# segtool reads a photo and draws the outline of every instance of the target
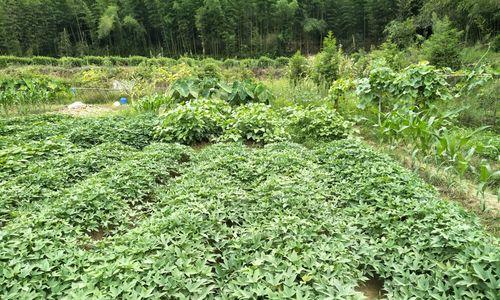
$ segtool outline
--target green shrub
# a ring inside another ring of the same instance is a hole
[[[104,59],[103,57],[95,56],[84,56],[83,59],[86,63],[86,65],[104,66]]]
[[[431,65],[427,62],[422,62],[415,65],[411,65],[399,72],[395,72],[391,68],[387,67],[384,61],[379,61],[372,69],[368,78],[364,78],[357,81],[356,94],[361,98],[360,107],[363,108],[369,103],[373,104],[378,102],[379,108],[386,107],[396,104],[389,100],[395,100],[402,104],[416,108],[425,109],[429,107],[431,103],[438,101],[451,99],[451,93],[446,78],[446,74],[441,70]]]
[[[321,52],[316,55],[312,71],[313,72],[312,77],[317,84],[325,84],[329,87],[338,77],[339,67],[341,57],[341,53],[339,49],[337,49],[337,42],[332,32],[328,32],[330,33],[324,38],[323,42],[323,46]]]
[[[33,109],[40,109],[46,105],[63,102],[70,97],[69,88],[69,84],[49,77],[39,76],[40,77],[12,78],[6,78],[0,79],[0,109],[4,109],[7,113],[11,108],[24,109],[28,110]]]
[[[125,63],[129,66],[137,66],[147,61],[147,58],[142,56],[132,56],[127,58],[126,59],[127,63]]]
[[[225,120],[230,112],[230,107],[225,101],[213,99],[199,99],[201,100],[188,101],[184,104],[178,106],[161,114],[159,124],[155,130],[155,135],[157,139],[167,142],[180,142],[186,144],[191,144],[199,142],[204,142],[213,140],[222,134],[223,126]]]
[[[243,81],[234,81],[231,86],[221,82],[219,85],[224,93],[220,96],[230,104],[235,106],[250,103],[262,103],[269,104],[274,98],[274,96],[269,88],[268,88],[262,83],[255,83],[250,80]]]
[[[497,34],[492,40],[492,47],[493,51],[498,52],[500,52],[500,34]]]
[[[307,59],[303,56],[301,55],[300,51],[297,51],[291,58],[289,62],[289,77],[293,84],[297,84],[300,80],[306,77],[308,73],[308,64]]]
[[[427,60],[428,60],[434,65],[438,67],[444,67],[459,68],[461,65],[460,49],[461,51],[460,38],[462,33],[455,29],[448,18],[441,19],[433,18],[433,33],[429,39],[425,41],[422,48]]]
[[[201,79],[206,78],[211,78],[220,79],[222,78],[221,71],[220,67],[216,64],[212,63],[204,63],[201,68],[200,72],[198,75]]]
[[[285,140],[289,138],[282,116],[270,106],[262,103],[250,103],[233,109],[231,117],[226,120],[224,128],[224,134],[221,138],[221,140],[228,141],[250,141],[258,143],[267,143]]]
[[[277,67],[284,67],[288,66],[289,62],[290,62],[290,58],[286,57],[278,57],[277,59],[276,57],[275,63]]]
[[[226,68],[240,67],[241,66],[241,62],[239,60],[235,59],[232,59],[231,58],[224,60],[224,61],[222,65]]]
[[[138,112],[149,112],[157,114],[160,110],[164,110],[170,108],[174,103],[172,98],[164,94],[158,94],[154,94],[145,96],[139,99],[133,103],[133,108]]]
[[[13,65],[29,65],[33,64],[33,60],[30,58],[26,57],[6,56],[0,56],[0,67],[5,67]]]
[[[57,59],[52,57],[35,56],[31,58],[33,62],[33,64],[38,65],[51,65],[55,66],[58,65],[58,61]]]
[[[352,130],[352,126],[353,124],[347,121],[333,109],[322,106],[318,107],[298,108],[290,115],[290,122],[289,126],[293,139],[297,141],[318,140],[335,140],[347,138]]]
[[[265,68],[274,67],[275,65],[275,61],[272,59],[266,56],[261,56],[257,61],[257,66],[260,68]]]
[[[395,44],[401,49],[407,48],[414,43],[416,36],[416,29],[414,23],[412,19],[407,19],[404,21],[394,20],[389,23],[384,30],[387,37],[387,41]]]
[[[58,65],[64,67],[70,68],[73,67],[80,67],[85,65],[85,61],[83,58],[69,57],[63,57],[58,60]]]

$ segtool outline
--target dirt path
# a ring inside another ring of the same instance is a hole
[[[84,106],[77,108],[71,109],[66,106],[58,110],[57,112],[63,114],[80,117],[93,116],[99,116],[112,114],[123,111],[129,109],[129,106],[120,106],[116,107],[111,104],[85,104]]]

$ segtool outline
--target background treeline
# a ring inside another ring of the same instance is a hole
[[[500,26],[500,3],[496,0],[0,0],[0,54],[19,55],[75,56],[92,55],[142,55],[146,56],[161,55],[165,56],[198,55],[252,57],[264,55],[273,56],[289,55],[299,49],[304,53],[314,53],[319,50],[322,40],[329,31],[333,31],[339,42],[347,50],[369,48],[380,43],[386,36],[386,27],[390,24],[409,24],[416,32],[425,37],[429,35],[434,12],[439,17],[448,16],[457,29],[464,32],[461,39],[470,43],[491,38],[498,33]]]

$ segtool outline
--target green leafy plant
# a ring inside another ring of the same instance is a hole
[[[230,104],[235,106],[250,103],[261,103],[268,104],[274,99],[274,95],[272,93],[264,84],[260,83],[255,83],[249,80],[243,81],[234,81],[231,86],[224,83],[220,83],[219,85],[223,92],[226,92],[220,96]]]
[[[47,105],[65,102],[70,96],[70,90],[68,84],[60,80],[56,80],[48,77],[28,77],[20,79],[14,78],[4,78],[0,79],[0,108],[6,112],[14,108],[30,110],[29,109],[43,108]]]
[[[170,108],[175,103],[172,98],[166,95],[162,94],[155,94],[143,97],[133,103],[133,107],[136,111],[141,112],[159,113],[161,109],[164,110]]]
[[[478,195],[479,193],[482,197],[481,209],[486,210],[485,192],[489,188],[497,188],[497,198],[500,197],[500,190],[499,186],[500,182],[500,170],[496,170],[491,167],[487,162],[482,162],[479,168],[479,182],[477,190],[478,190]]]
[[[457,68],[461,66],[460,53],[460,38],[462,33],[453,27],[450,20],[447,17],[443,19],[438,19],[435,15],[433,18],[433,33],[429,39],[425,41],[422,47],[427,59],[434,65],[440,67],[446,67]]]
[[[221,140],[228,141],[250,141],[258,143],[269,143],[288,139],[289,136],[284,125],[284,121],[279,113],[266,104],[258,103],[250,103],[234,109],[230,117],[225,121],[224,134],[221,138]]]
[[[399,99],[410,101],[410,104],[420,109],[427,109],[432,102],[444,101],[451,100],[452,96],[450,91],[448,82],[446,80],[446,74],[441,70],[425,62],[420,63],[415,65],[411,65],[403,70],[395,79],[395,83],[397,84],[397,90],[395,96]]]
[[[339,65],[341,58],[341,50],[337,48],[337,40],[330,31],[323,41],[323,46],[321,52],[317,54],[314,60],[312,72],[312,77],[317,84],[326,84],[328,87],[337,79],[339,70]]]
[[[294,139],[298,141],[313,140],[334,140],[347,138],[351,131],[353,124],[347,121],[333,109],[329,109],[323,106],[319,107],[297,108],[290,116],[290,130]]]
[[[189,144],[213,140],[222,134],[223,126],[224,122],[228,116],[230,109],[229,105],[225,102],[221,100],[211,99],[201,99],[194,101],[189,101],[172,109],[160,114],[160,122],[155,131],[156,138],[162,141],[171,142],[179,142]]]
[[[340,102],[344,102],[347,101],[346,97],[349,92],[354,90],[355,88],[355,83],[353,80],[344,78],[340,78],[340,79],[334,81],[332,85],[329,90],[327,98],[330,101],[334,103],[334,107],[338,110],[340,106]]]
[[[308,72],[308,64],[307,59],[299,52],[301,51],[297,51],[290,59],[288,69],[289,67],[289,77],[292,83],[296,85],[299,81],[307,76]]]
[[[395,20],[392,21],[385,27],[384,32],[387,36],[387,40],[397,45],[401,49],[408,47],[414,43],[416,39],[416,28],[412,19],[407,19],[403,21]]]
[[[382,282],[382,290],[390,299],[425,298],[429,296],[459,299],[470,296],[495,299],[499,275],[496,271],[499,249],[497,238],[487,233],[474,217],[455,204],[439,199],[433,189],[385,155],[381,155],[354,140],[346,139],[317,145],[311,148],[288,142],[280,142],[253,149],[238,143],[219,143],[194,151],[187,147],[174,144],[152,144],[139,151],[132,151],[119,162],[94,172],[66,187],[48,201],[25,204],[3,227],[1,236],[0,285],[4,298],[129,298],[140,299],[170,297],[187,298],[293,298],[300,297],[346,299],[364,297],[357,287],[375,276]],[[89,155],[89,165],[97,157]]]

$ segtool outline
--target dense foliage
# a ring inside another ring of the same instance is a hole
[[[300,49],[308,53],[315,52],[321,47],[321,40],[330,30],[335,33],[341,44],[353,49],[368,48],[381,42],[386,25],[393,21],[403,22],[411,18],[421,34],[427,34],[432,21],[432,14],[437,13],[439,17],[449,16],[456,27],[465,31],[465,37],[469,42],[479,40],[486,35],[495,36],[499,29],[498,4],[496,0],[338,0],[303,1],[293,0],[254,0],[250,1],[196,0],[155,1],[151,0],[75,0],[71,1],[1,0],[0,5],[0,53],[18,55],[80,56],[85,55],[148,55],[178,56],[183,54],[225,56],[289,55]]]
[[[47,77],[15,78],[5,77],[0,79],[0,111],[7,111],[13,107],[18,107],[22,106],[25,108],[41,106],[61,102],[70,97],[70,92],[69,85],[63,81]]]
[[[318,139],[331,140],[342,139],[348,137],[352,125],[334,110],[323,107],[317,108],[306,108],[298,107],[290,111],[282,111],[262,103],[250,103],[234,107],[229,106],[226,101],[218,99],[196,99],[174,107],[160,114],[160,122],[156,129],[156,136],[159,140],[169,142],[178,142],[188,144],[220,140],[225,141],[243,141],[263,144],[273,142],[287,140],[296,140],[301,141]]]
[[[101,129],[89,125],[123,121],[112,117],[84,120],[56,115],[1,120],[0,125],[4,146],[3,155],[22,162],[28,157],[31,164],[23,171],[0,170],[2,195],[9,196],[1,201],[0,268],[0,290],[3,299],[108,298],[263,298],[356,299],[363,297],[357,287],[371,278],[382,279],[384,292],[389,298],[494,299],[498,293],[500,250],[498,240],[484,232],[476,219],[451,202],[439,200],[431,188],[388,158],[351,139],[324,143],[318,141],[312,149],[286,141],[255,148],[233,143],[212,145],[196,151],[185,146],[144,141],[139,133],[135,142],[130,132],[118,131],[114,141],[126,140],[129,145],[145,145],[139,149],[114,142],[101,143]],[[89,136],[84,143],[59,135],[77,126]],[[14,149],[27,149],[35,142],[53,144],[35,157]],[[149,127],[148,118],[130,116],[128,124],[140,124]],[[264,108],[262,103],[237,108],[242,116],[252,111],[252,106]],[[312,109],[306,115],[327,117],[320,109]],[[56,136],[63,140],[50,141]]]
[[[212,70],[220,65],[226,68],[237,67],[257,68],[280,67],[285,67],[288,63],[288,57],[280,57],[273,59],[264,56],[259,58],[250,58],[242,60],[229,59],[221,60],[217,60],[210,58],[199,60],[192,59],[187,57],[182,57],[178,59],[163,57],[155,57],[133,56],[128,57],[108,56],[94,56],[72,57],[65,57],[57,58],[41,56],[26,57],[12,56],[6,56],[2,55],[0,58],[0,68],[11,66],[27,66],[31,65],[52,66],[58,66],[67,68],[89,66],[119,67],[124,66],[141,66],[139,65],[172,67],[184,63],[191,66],[196,65],[202,65],[205,69],[210,62]]]
[[[262,104],[261,103],[255,104],[252,103],[247,105],[241,106],[234,109],[231,115],[226,121],[222,140],[243,141],[247,141],[261,143],[269,143],[288,139],[290,135],[287,131],[286,121],[280,113],[268,105]]]
[[[201,99],[196,101],[189,101],[184,104],[178,106],[161,114],[161,120],[159,125],[156,130],[156,137],[164,141],[171,142],[173,141],[190,144],[198,142],[205,142],[213,140],[221,134],[222,134],[223,124],[230,110],[230,106],[223,101],[212,99]]]

